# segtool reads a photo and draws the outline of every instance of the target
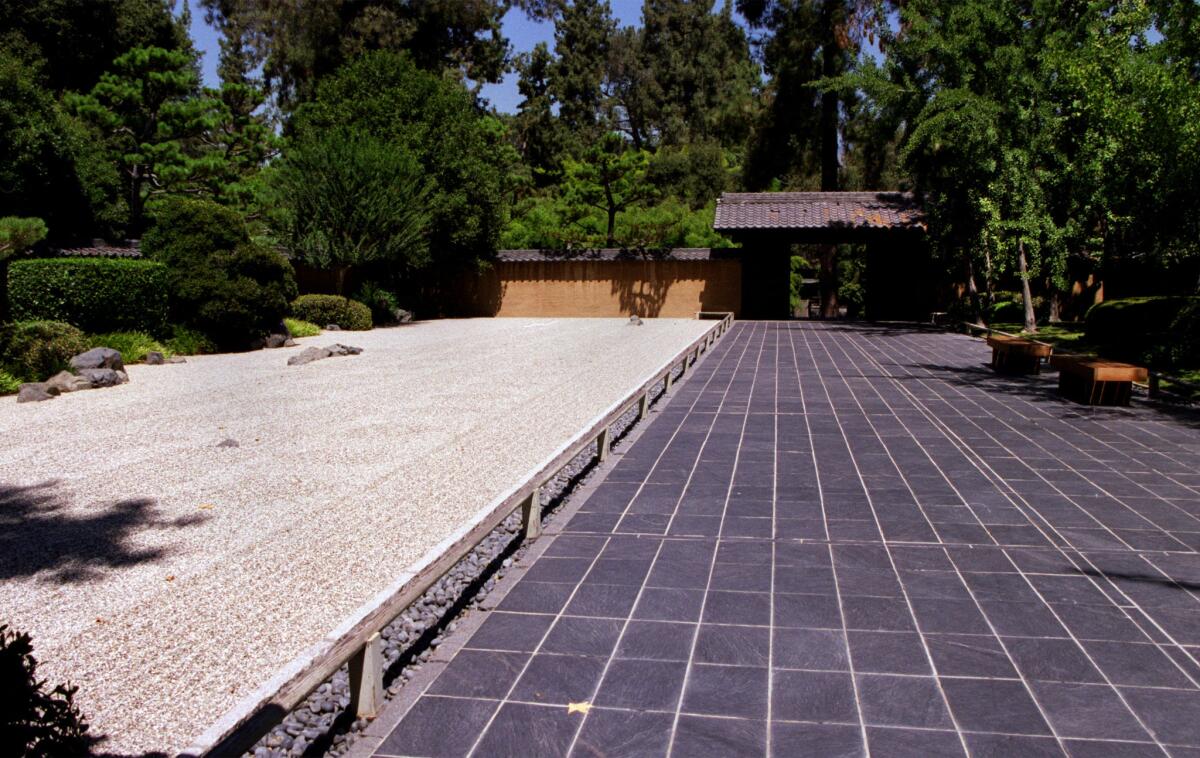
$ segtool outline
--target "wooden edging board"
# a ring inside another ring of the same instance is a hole
[[[388,625],[552,477],[585,448],[595,443],[619,417],[682,363],[685,369],[723,335],[733,323],[733,313],[724,313],[710,329],[675,356],[638,388],[593,419],[581,432],[523,477],[523,483],[501,494],[457,530],[437,544],[410,568],[359,608],[320,641],[312,645],[231,708],[193,740],[180,756],[241,755],[273,728],[352,657],[359,653],[371,637]]]

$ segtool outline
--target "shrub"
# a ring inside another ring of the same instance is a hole
[[[298,297],[292,304],[292,315],[296,318],[319,325],[335,324],[346,330],[368,330],[372,328],[371,310],[364,304],[350,299],[334,295],[309,294]]]
[[[0,395],[6,395],[16,393],[19,389],[21,382],[15,377],[10,374],[6,371],[0,369]]]
[[[52,321],[29,321],[9,324],[0,329],[0,368],[21,381],[40,381],[68,367],[70,358],[89,349],[89,344],[83,332],[69,324]]]
[[[997,303],[993,303],[988,309],[988,324],[1001,324],[1015,322],[1019,323],[1025,321],[1025,306],[1020,303],[1009,300],[1004,300]]]
[[[320,334],[322,330],[319,326],[310,322],[293,318],[284,318],[284,324],[287,328],[290,335],[296,338],[315,336]]]
[[[399,303],[395,295],[370,281],[363,283],[353,299],[366,305],[371,311],[372,319],[375,324],[393,323],[397,320],[396,313],[399,309]]]
[[[9,307],[13,320],[45,320],[64,321],[89,332],[99,332],[132,330],[159,333],[165,328],[167,309],[167,271],[161,264],[142,260],[92,258],[59,258],[15,261],[10,264],[8,276]]]
[[[113,332],[93,336],[88,339],[93,347],[106,347],[116,350],[121,353],[123,363],[127,364],[138,363],[144,360],[148,352],[156,351],[170,356],[171,351],[151,336],[143,332]]]
[[[44,681],[37,678],[37,662],[33,654],[30,635],[16,632],[0,623],[0,754],[9,755],[43,756],[88,754],[91,741],[87,735],[89,727],[73,700],[77,687],[60,684],[47,692]]]
[[[1200,368],[1200,298],[1193,298],[1191,303],[1184,307],[1171,325],[1168,361],[1171,366],[1190,369]]]
[[[1108,300],[1093,306],[1086,315],[1085,326],[1087,339],[1098,346],[1102,354],[1115,359],[1136,362],[1163,363],[1165,358],[1163,346],[1171,343],[1172,324],[1180,317],[1183,310],[1198,299],[1185,297],[1168,296],[1164,297],[1142,297]]]
[[[221,349],[244,349],[276,327],[288,310],[288,303],[297,294],[291,264],[272,249],[252,243],[238,214],[209,201],[173,197],[157,205],[154,212],[156,223],[143,240],[143,250],[166,265],[171,321],[201,332]]]
[[[177,325],[173,329],[173,335],[164,344],[173,355],[196,355],[216,352],[216,347],[205,335],[198,331]]]

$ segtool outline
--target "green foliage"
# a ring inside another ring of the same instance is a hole
[[[177,325],[172,328],[172,336],[165,341],[164,345],[169,352],[174,355],[197,355],[217,352],[217,346],[201,332]]]
[[[6,395],[13,394],[19,391],[21,382],[17,378],[0,368],[0,395]]]
[[[1191,303],[1183,307],[1171,325],[1170,331],[1171,339],[1166,358],[1171,366],[1200,369],[1200,298],[1193,298]]]
[[[348,62],[371,50],[407,51],[417,66],[439,78],[445,73],[479,83],[499,81],[506,67],[507,40],[500,33],[501,20],[509,4],[500,0],[422,0],[418,2],[396,2],[392,0],[324,0],[300,3],[265,3],[254,0],[200,0],[213,26],[223,32],[222,73],[251,71],[262,65],[262,76],[284,112],[291,112],[298,104],[312,100],[320,83]]]
[[[1186,313],[1192,313],[1200,299],[1183,297],[1139,297],[1133,298],[1107,300],[1090,308],[1086,316],[1086,335],[1088,340],[1099,348],[1103,355],[1120,360],[1165,365],[1171,365],[1171,346],[1177,341],[1191,338],[1173,334],[1177,321],[1184,329],[1187,322]]]
[[[90,752],[89,725],[73,700],[78,688],[61,683],[52,689],[46,689],[46,680],[37,678],[37,665],[30,636],[0,623],[0,751],[7,755],[40,756],[84,755]]]
[[[8,275],[9,308],[14,319],[64,321],[87,331],[136,330],[158,333],[166,326],[167,304],[167,271],[161,264],[142,260],[92,258],[57,258],[14,261],[10,264]]]
[[[90,90],[118,56],[133,47],[152,46],[174,50],[189,47],[187,30],[181,21],[172,16],[170,5],[160,0],[21,0],[0,3],[0,28],[25,42],[47,61],[46,79],[48,88],[54,93]]]
[[[150,335],[143,332],[132,331],[92,335],[88,339],[92,347],[106,347],[116,350],[121,353],[123,363],[128,364],[141,363],[145,358],[147,353],[153,351],[163,353],[165,357],[172,355],[172,351]]]
[[[0,41],[0,134],[5,135],[0,141],[0,215],[42,218],[52,239],[67,240],[107,233],[122,222],[124,215],[119,198],[119,176],[104,151],[102,142],[94,132],[64,110],[48,88],[43,63],[33,52]],[[22,5],[11,3],[4,8]]]
[[[190,53],[154,47],[136,47],[119,56],[88,95],[71,95],[66,99],[76,113],[95,126],[105,135],[122,177],[133,233],[143,230],[145,205],[151,194],[192,181],[198,173],[214,171],[211,161],[186,149],[186,144],[217,126],[220,115],[220,101],[200,93],[199,73]]]
[[[46,225],[41,219],[35,218],[3,217],[0,221],[0,260],[21,252],[45,238],[47,231]]]
[[[25,321],[11,323],[0,327],[0,367],[10,375],[24,382],[41,381],[68,367],[69,359],[89,349],[88,340],[82,331],[67,323],[52,321]]]
[[[645,150],[630,150],[619,134],[608,133],[586,152],[582,161],[564,159],[564,180],[562,191],[564,199],[572,206],[594,208],[605,215],[605,244],[610,247],[617,245],[616,224],[617,214],[635,206],[644,204],[658,196],[657,188],[645,180],[650,156]]]
[[[400,308],[399,301],[393,293],[373,282],[367,281],[360,286],[353,299],[366,305],[370,308],[374,324],[389,324],[396,322],[396,311]]]
[[[210,201],[170,197],[154,207],[155,225],[143,240],[142,249],[149,257],[166,264],[171,321],[202,332],[221,349],[244,349],[278,325],[297,289],[291,265],[277,251],[251,242],[245,227],[236,214]]]
[[[367,305],[344,297],[333,295],[309,294],[296,298],[291,304],[291,312],[294,317],[323,327],[330,324],[335,324],[344,330],[355,331],[370,330],[373,326],[371,310]]]
[[[317,336],[322,333],[321,327],[310,322],[288,317],[284,318],[283,322],[291,336],[296,338]]]
[[[470,95],[460,84],[419,70],[410,59],[393,53],[380,52],[364,55],[321,84],[317,99],[301,108],[293,121],[298,141],[340,129],[377,141],[399,153],[413,156],[429,182],[428,207],[431,211],[427,239],[434,266],[456,267],[488,257],[495,249],[502,223],[504,169],[510,150],[493,120],[479,116]]]
[[[302,139],[293,144],[273,176],[281,238],[294,257],[314,267],[338,272],[338,292],[343,295],[344,275],[349,268],[382,263],[392,274],[403,276],[429,262],[427,232],[430,216],[426,206],[429,188],[419,163],[405,148],[351,131],[307,131]]]

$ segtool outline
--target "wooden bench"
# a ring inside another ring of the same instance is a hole
[[[1040,373],[1041,359],[1050,357],[1053,349],[1050,345],[1016,337],[1001,335],[989,335],[986,340],[993,351],[991,367],[998,372],[1015,373]]]
[[[1083,356],[1055,355],[1050,360],[1052,366],[1059,370],[1059,391],[1065,396],[1089,405],[1128,405],[1132,394],[1132,381],[1145,382],[1148,378],[1148,369],[1134,365]]]

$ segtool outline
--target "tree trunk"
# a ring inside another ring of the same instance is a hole
[[[821,245],[819,251],[819,290],[821,302],[821,318],[835,318],[839,315],[838,308],[837,245]]]
[[[968,300],[971,312],[975,320],[975,324],[979,326],[985,326],[979,291],[976,282],[972,260],[967,259],[967,278]]]
[[[606,243],[609,248],[615,247],[615,223],[616,209],[610,205],[607,215],[607,224]]]
[[[839,98],[836,92],[823,92],[821,99],[820,129],[821,179],[821,190],[827,192],[835,192],[840,189],[838,151]],[[837,244],[821,245],[819,252],[821,311],[822,318],[836,318],[838,314],[838,249]],[[824,43],[822,55],[823,73],[827,78],[838,74],[837,62],[840,51],[832,36]]]
[[[335,282],[336,294],[345,298],[345,284],[348,271],[348,267],[344,266],[335,267]]]
[[[1029,281],[1028,268],[1023,242],[1018,242],[1018,257],[1019,271],[1021,278],[1024,309],[1024,331],[1031,333],[1036,333],[1037,327],[1032,295]]]

